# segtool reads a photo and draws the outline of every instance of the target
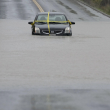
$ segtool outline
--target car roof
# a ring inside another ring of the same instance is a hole
[[[49,14],[63,14],[66,15],[64,13],[60,12],[49,12]],[[43,14],[48,14],[48,12],[39,12],[38,15]]]

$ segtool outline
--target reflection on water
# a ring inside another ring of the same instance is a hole
[[[110,99],[110,90],[102,90],[82,89],[64,89],[60,90],[54,90],[50,92],[46,92],[49,90],[40,91],[36,91],[36,93],[30,92],[31,91],[20,93],[21,92],[17,93],[0,92],[0,99],[3,99],[1,100],[0,101],[0,110],[2,110],[2,108],[4,108],[3,110],[110,110],[110,103],[109,105]]]
[[[36,35],[32,37],[37,38],[43,39],[41,38],[50,39],[56,39],[69,38],[73,38],[73,36],[58,36],[54,35],[46,36],[41,35],[43,36],[38,36]]]

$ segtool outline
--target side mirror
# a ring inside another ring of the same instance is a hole
[[[31,25],[33,23],[34,22],[29,22],[27,23]]]
[[[73,24],[75,24],[75,22],[70,22]]]

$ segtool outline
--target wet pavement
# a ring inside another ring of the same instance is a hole
[[[67,90],[63,89],[65,90],[56,90],[48,92],[42,92],[38,90],[35,91],[37,92],[32,92],[32,90],[27,92],[28,91],[18,92],[20,93],[16,92],[11,93],[9,92],[0,92],[0,98],[2,98],[2,102],[0,99],[1,106],[0,107],[1,110],[3,109],[4,110],[39,110],[74,110],[109,110],[110,108],[110,103],[109,105],[110,99],[110,91],[104,90],[88,90],[90,89],[82,90],[76,89],[72,90],[72,89]]]
[[[90,8],[82,4],[76,0],[37,0],[40,5],[42,6],[45,11],[61,12],[65,13],[67,16],[69,20],[74,21],[110,21],[110,18],[107,17],[98,12],[97,12]]]
[[[32,0],[0,0],[0,19],[14,19],[18,20],[19,19],[25,20],[30,19],[34,19],[35,17],[35,16],[39,11],[35,4],[34,4]]]
[[[43,0],[38,0],[39,4],[46,10],[53,8],[54,11],[59,10],[65,12],[69,11],[68,16],[70,18],[74,16],[76,23],[77,24],[72,26],[73,36],[69,37],[65,36],[31,36],[31,26],[27,24],[29,20],[34,19],[34,14],[39,11],[31,0],[8,0],[6,1],[0,0],[0,110],[63,110],[110,110],[110,74],[110,35],[110,25],[109,18],[100,14],[85,6],[81,5],[75,1],[67,0],[71,2],[60,0],[55,1]],[[78,16],[80,12],[78,10],[82,7],[81,13],[84,12],[84,17],[82,13],[82,15]],[[48,1],[50,4],[48,8],[47,5]],[[87,15],[87,10],[91,11]],[[8,5],[15,8],[9,8]],[[69,16],[70,12],[73,15]],[[72,8],[72,2],[74,6]],[[56,6],[52,6],[53,3]],[[45,2],[45,4],[41,3]],[[57,7],[57,9],[54,8]]]
[[[44,11],[62,12],[66,14],[69,20],[76,21],[110,21],[110,18],[109,18],[98,12],[97,12],[90,8],[82,4],[76,0],[38,0],[36,1],[40,4]],[[34,4],[32,0],[0,0],[0,19],[17,19],[28,20],[32,20],[36,17],[35,16],[39,11],[39,10],[35,4]]]

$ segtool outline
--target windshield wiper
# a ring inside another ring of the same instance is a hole
[[[66,24],[66,22],[49,22],[49,24]],[[47,22],[36,22],[37,24],[41,23],[39,24],[47,24]]]
[[[46,22],[36,22],[37,24],[41,23],[42,24],[46,24]]]
[[[45,24],[47,22],[39,22],[37,23],[41,23]]]
[[[51,24],[63,24],[63,22],[48,22]]]

